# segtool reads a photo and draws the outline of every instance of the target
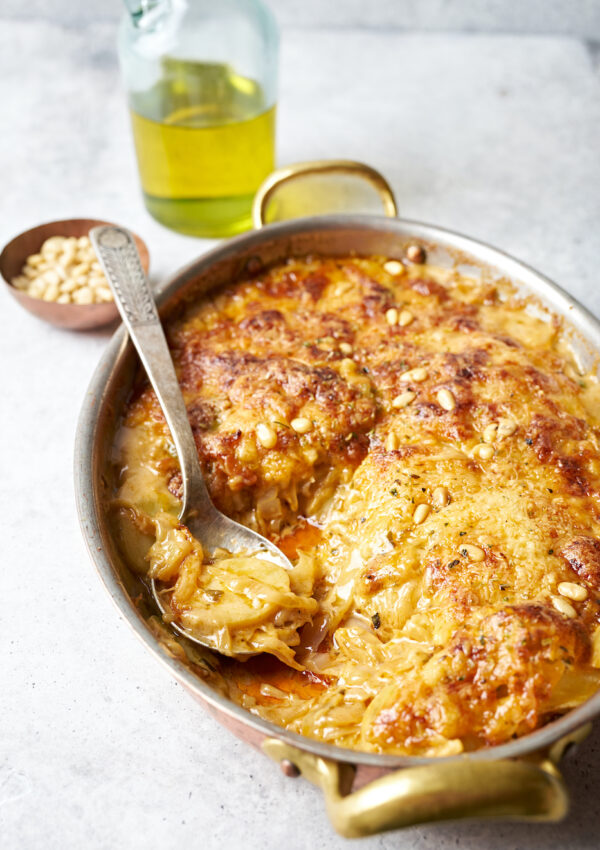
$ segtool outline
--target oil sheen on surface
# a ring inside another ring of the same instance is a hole
[[[180,232],[201,236],[225,236],[247,229],[251,223],[250,213],[253,195],[264,178],[274,169],[275,108],[265,104],[262,90],[255,81],[239,75],[226,65],[195,63],[165,58],[163,62],[163,78],[149,90],[132,94],[130,103],[134,140],[145,203],[150,213],[161,223]]]
[[[115,449],[118,480],[113,507],[118,539],[135,571],[157,577],[174,592],[179,620],[217,626],[233,647],[241,638],[261,654],[249,661],[212,655],[206,665],[186,655],[199,675],[249,711],[296,732],[355,750],[416,755],[447,755],[499,744],[532,731],[589,698],[600,684],[600,389],[596,376],[582,373],[564,343],[561,321],[516,296],[507,282],[463,277],[457,270],[392,262],[385,257],[316,257],[292,259],[201,298],[167,326],[170,344],[211,496],[221,511],[270,537],[290,558],[294,570],[284,577],[229,570],[226,560],[207,564],[177,521],[181,480],[170,435],[153,392],[142,380],[127,406]],[[156,617],[153,624],[181,657],[188,652]]]

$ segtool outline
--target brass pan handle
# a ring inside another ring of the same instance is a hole
[[[266,211],[269,200],[281,185],[308,175],[325,174],[340,174],[361,177],[372,185],[380,195],[386,217],[396,217],[398,213],[397,205],[393,191],[385,178],[378,171],[367,165],[353,160],[316,160],[293,164],[274,171],[260,186],[254,198],[252,210],[253,227],[258,230],[266,224]]]
[[[278,739],[267,739],[263,744],[264,751],[274,760],[291,762],[305,778],[322,789],[329,817],[336,831],[346,837],[358,837],[428,822],[454,819],[491,817],[544,822],[560,821],[568,811],[568,792],[556,763],[568,745],[577,743],[587,735],[591,727],[586,726],[560,741],[548,752],[519,760],[474,760],[467,756],[450,761],[441,760],[428,765],[400,769],[373,781],[354,792],[350,791],[354,775],[354,767],[305,752]]]

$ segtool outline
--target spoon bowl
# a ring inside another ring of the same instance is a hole
[[[186,408],[152,293],[142,266],[134,238],[127,230],[113,226],[100,226],[90,230],[90,238],[114,296],[115,302],[157,397],[170,430],[180,464],[183,486],[182,507],[178,518],[209,554],[220,548],[233,553],[257,556],[290,570],[293,566],[277,546],[261,535],[229,518],[215,507],[207,490]],[[214,644],[206,637],[200,639],[173,621],[174,629],[196,643],[214,649]],[[156,582],[151,578],[151,589],[157,605],[162,614],[167,613]]]

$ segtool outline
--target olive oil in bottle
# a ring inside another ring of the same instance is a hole
[[[236,73],[229,65],[163,58],[160,79],[146,91],[129,93],[134,140],[146,208],[161,223],[179,232],[201,236],[226,236],[251,227],[251,203],[255,191],[274,166],[275,106],[268,106],[259,83]]]

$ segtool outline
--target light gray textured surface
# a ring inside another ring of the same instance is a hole
[[[285,779],[273,765],[222,730],[146,654],[114,612],[88,561],[76,522],[70,474],[75,421],[87,382],[105,344],[107,335],[63,333],[36,321],[0,291],[2,387],[0,514],[3,519],[3,603],[0,621],[0,846],[9,850],[235,848],[260,849],[342,848],[346,843],[331,833],[318,792],[303,782]],[[549,274],[599,314],[600,210],[600,84],[592,55],[582,42],[568,38],[412,34],[308,29],[285,30],[279,140],[279,162],[325,156],[361,157],[381,169],[393,183],[405,214],[458,229],[502,247]],[[207,244],[166,232],[145,214],[140,200],[124,104],[117,77],[110,20],[76,27],[8,17],[18,5],[4,2],[0,34],[0,90],[5,117],[0,143],[2,174],[0,242],[43,220],[84,214],[116,220],[140,232],[150,244],[155,280],[201,252]],[[574,799],[570,819],[558,826],[483,824],[437,826],[366,840],[359,847],[412,850],[540,850],[547,847],[576,850],[598,847],[600,733],[598,728],[588,746],[564,766]]]
[[[595,0],[521,0],[512,3],[505,0],[367,0],[285,0],[269,0],[269,5],[274,11],[281,25],[288,27],[307,27],[324,26],[433,31],[452,31],[518,33],[574,35],[584,39],[600,39],[600,4]],[[92,20],[105,21],[116,20],[121,13],[122,5],[121,0],[88,0],[84,3],[75,3],[71,0],[27,0],[2,0],[3,16],[20,19],[62,20],[69,26]]]

